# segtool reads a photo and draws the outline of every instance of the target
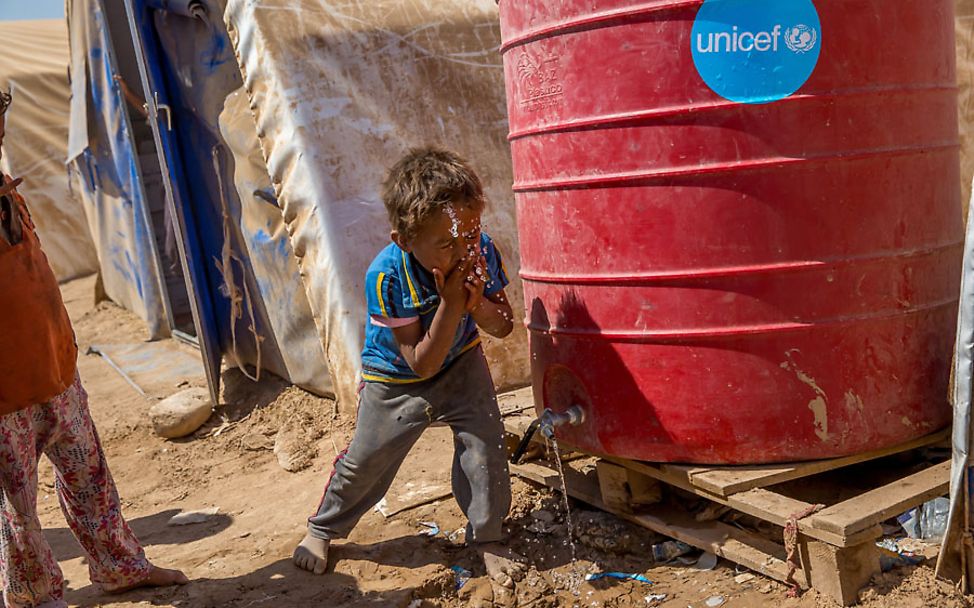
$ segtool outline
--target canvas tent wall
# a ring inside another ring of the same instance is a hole
[[[95,249],[80,201],[69,188],[65,163],[68,142],[70,86],[68,80],[69,59],[67,29],[63,20],[0,22],[0,89],[12,91],[14,102],[6,114],[6,135],[0,169],[7,174],[26,179],[19,189],[27,200],[47,257],[58,280],[62,281],[95,272],[98,267]]]
[[[330,381],[313,325],[289,247],[267,206],[275,207],[265,170],[263,178],[248,164],[257,143],[252,122],[240,123],[240,108],[225,110],[225,101],[240,85],[240,78],[220,16],[224,7],[218,2],[194,2],[203,12],[189,15],[178,2],[68,0],[68,16],[71,33],[74,82],[72,163],[86,198],[86,210],[96,232],[106,293],[115,301],[141,315],[156,337],[169,332],[199,342],[213,390],[219,382],[222,355],[242,364],[256,364],[317,393],[330,393]],[[146,103],[147,111],[125,100],[117,75]],[[234,156],[245,159],[236,172]]]
[[[92,136],[79,137],[75,163],[88,168],[89,215],[99,223],[128,230],[100,230],[98,240],[106,254],[101,264],[117,271],[112,298],[142,312],[149,323],[173,326],[172,282],[165,276],[163,214],[169,209],[200,344],[213,376],[220,355],[237,353],[242,361],[261,364],[303,386],[323,392],[332,376],[346,406],[352,407],[365,321],[363,276],[368,261],[388,240],[388,230],[377,187],[387,167],[409,146],[432,141],[457,149],[471,158],[482,174],[491,200],[486,227],[505,252],[509,271],[515,274],[518,266],[506,117],[496,7],[491,2],[376,6],[337,20],[315,9],[302,30],[294,30],[295,20],[254,22],[249,43],[280,49],[294,44],[305,50],[293,56],[273,54],[246,65],[264,75],[267,88],[296,87],[282,96],[260,99],[249,86],[237,94],[241,74],[220,17],[224,7],[220,1],[127,0],[123,3],[75,0],[69,3],[79,76],[77,115],[94,108],[79,124],[97,123]],[[486,346],[497,384],[507,387],[527,382],[525,333],[519,325],[515,337]],[[121,74],[147,100],[148,121],[125,105],[114,75]],[[160,209],[158,188],[148,188],[151,156],[156,156],[166,205]],[[419,36],[420,48],[404,54],[389,47],[404,35]],[[99,173],[128,176],[124,196],[106,197],[116,182]],[[120,10],[130,19],[131,38],[124,40],[118,25]],[[517,311],[523,310],[517,279],[508,290]],[[282,7],[267,3],[239,10],[264,14]],[[146,122],[152,131],[151,142],[137,132]],[[382,91],[380,74],[399,84]],[[280,159],[294,159],[298,172],[283,167]],[[288,115],[276,123],[266,118],[277,111]],[[328,38],[345,42],[331,46],[315,46]],[[263,137],[262,157],[254,143],[257,133]],[[267,172],[266,156],[270,153],[275,172]],[[287,2],[284,13],[298,6]]]
[[[385,170],[410,147],[434,142],[457,150],[478,169],[490,200],[483,225],[502,250],[513,281],[507,290],[518,319],[523,315],[523,296],[517,274],[519,264],[502,65],[499,56],[500,35],[495,0],[390,0],[334,3],[323,0],[229,0],[225,19],[237,54],[267,165],[279,200],[340,400],[352,407],[366,317],[363,278],[372,256],[388,242],[388,224],[378,192]],[[526,333],[518,322],[513,336],[502,341],[486,340],[486,349],[495,383],[502,387],[528,383]]]

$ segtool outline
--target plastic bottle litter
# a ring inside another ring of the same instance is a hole
[[[668,562],[675,558],[688,553],[694,551],[693,547],[680,541],[672,540],[656,544],[651,547],[651,554],[655,563],[663,563]]]
[[[940,542],[945,534],[950,505],[949,499],[942,497],[938,497],[906,512],[897,518],[907,535],[912,538],[936,542]]]
[[[611,578],[621,580],[633,580],[649,584],[653,583],[642,574],[638,574],[615,572],[601,572],[599,573],[592,573],[586,574],[585,579],[587,581],[592,581],[604,578]]]
[[[425,522],[419,522],[419,524],[423,529],[419,533],[419,535],[433,537],[437,536],[440,532],[440,528],[436,522],[429,521],[429,522],[423,521]]]
[[[458,565],[455,565],[450,568],[454,572],[455,578],[455,589],[457,590],[461,589],[472,576],[472,572]]]
[[[950,503],[949,498],[939,497],[924,504],[921,510],[920,519],[920,523],[921,539],[928,540],[941,541],[946,531],[948,518],[950,509]]]

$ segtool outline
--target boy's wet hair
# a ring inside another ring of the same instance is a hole
[[[436,211],[451,203],[481,207],[485,202],[482,184],[478,176],[463,158],[450,151],[435,147],[413,148],[390,169],[382,187],[382,197],[392,228],[408,239],[415,237],[420,226]]]
[[[9,107],[12,101],[12,95],[6,91],[0,90],[0,116],[4,115]]]

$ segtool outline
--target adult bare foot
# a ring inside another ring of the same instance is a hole
[[[313,537],[308,533],[294,551],[292,558],[295,565],[304,570],[317,574],[323,574],[327,567],[327,560],[330,541]]]
[[[106,592],[112,594],[119,594],[139,588],[148,587],[162,587],[174,585],[183,585],[188,584],[189,580],[184,573],[178,570],[161,568],[154,565],[150,564],[150,569],[147,577],[138,583],[123,587],[107,590]]]
[[[485,543],[476,547],[483,560],[486,571],[491,580],[504,588],[513,589],[515,582],[521,580],[525,575],[526,567],[524,558],[500,543]]]

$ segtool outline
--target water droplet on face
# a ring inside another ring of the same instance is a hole
[[[457,238],[459,237],[459,219],[456,210],[452,204],[447,204],[443,206],[443,211],[449,216],[451,223],[450,233],[452,237]]]

